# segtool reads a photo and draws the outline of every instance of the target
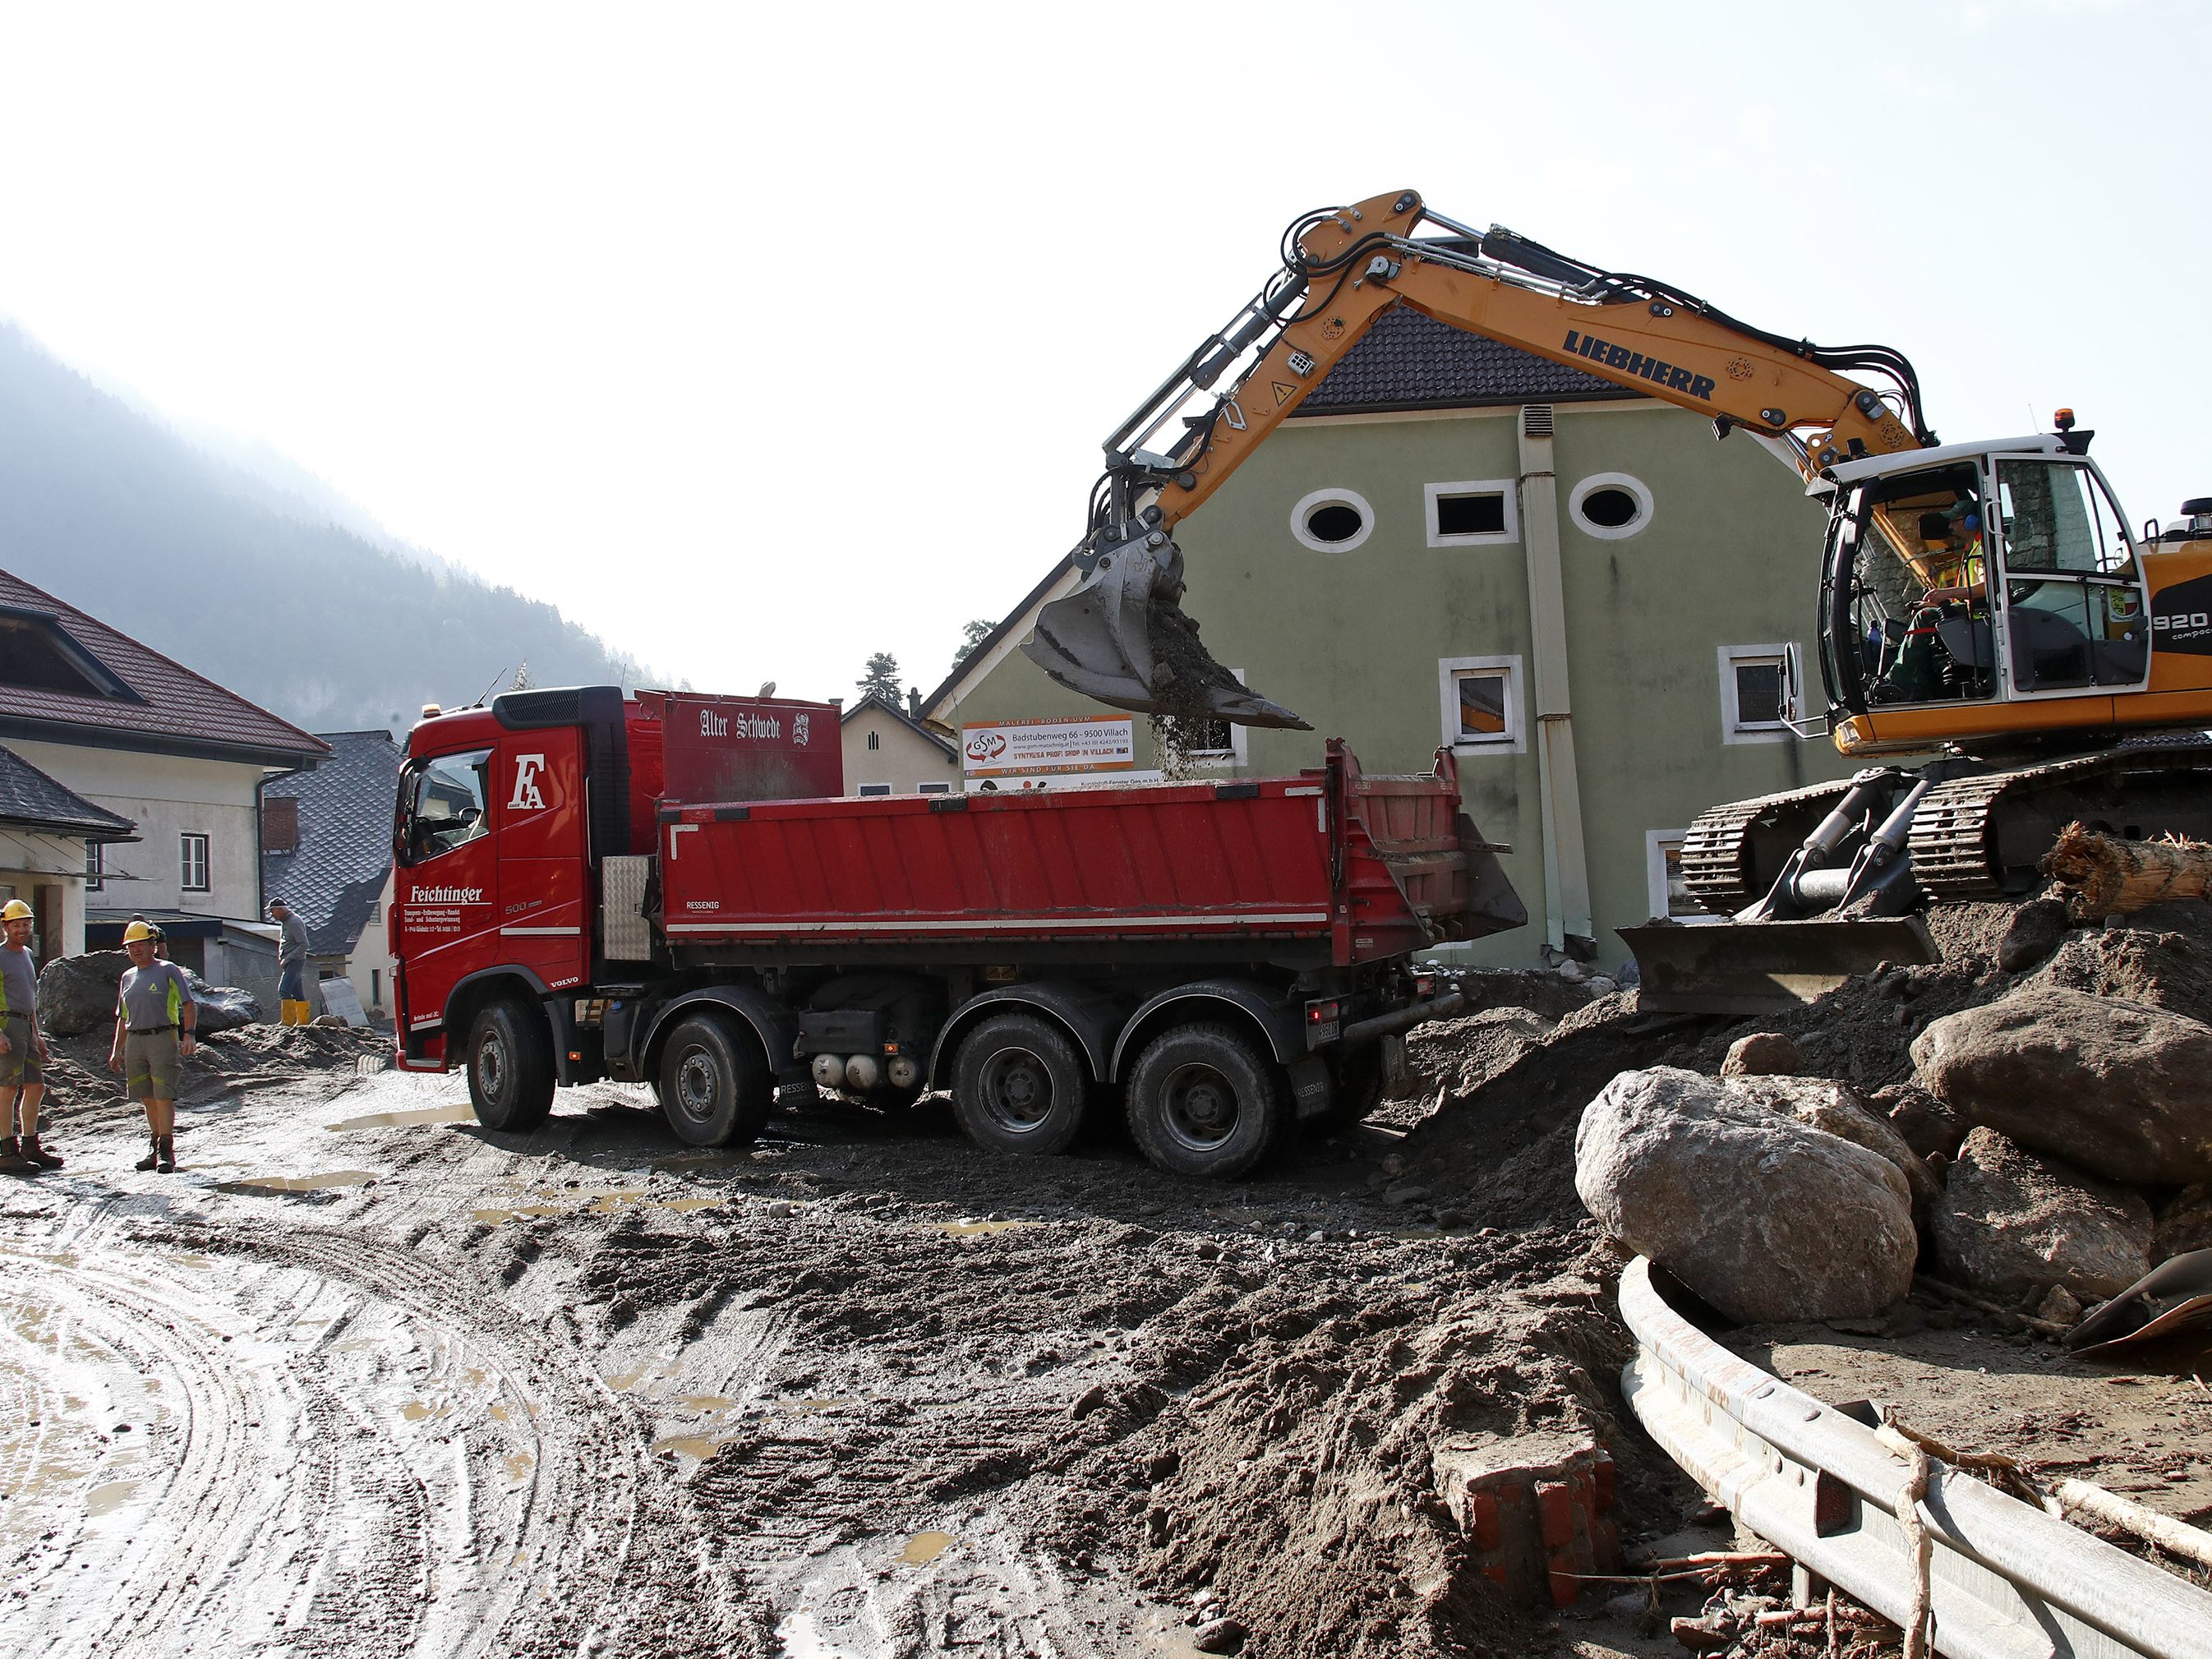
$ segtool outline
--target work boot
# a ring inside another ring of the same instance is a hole
[[[155,1148],[158,1162],[156,1166],[160,1173],[170,1173],[175,1170],[176,1164],[172,1135],[155,1136]]]
[[[15,1136],[0,1138],[0,1172],[21,1175],[33,1175],[41,1172],[41,1166],[23,1156]]]
[[[149,1136],[149,1150],[148,1154],[138,1161],[134,1167],[140,1171],[153,1171],[157,1168],[161,1156],[161,1138]]]
[[[65,1161],[62,1156],[43,1146],[36,1133],[21,1137],[19,1146],[21,1155],[41,1169],[54,1170],[63,1167]]]

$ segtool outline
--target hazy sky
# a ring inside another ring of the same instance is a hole
[[[1580,257],[1663,277],[1765,326],[1834,343],[1884,341],[1917,362],[1935,426],[1948,441],[2029,430],[2071,403],[2136,520],[2212,489],[2205,408],[2208,148],[2200,88],[2212,13],[2179,5],[1370,5],[426,6],[0,6],[0,309],[67,359],[175,415],[265,439],[416,543],[544,599],[659,669],[706,687],[841,695],[871,650],[890,649],[925,689],[944,672],[964,619],[1006,611],[1077,536],[1101,437],[1271,268],[1280,227],[1300,211],[1410,185],[1458,220],[1503,223]]]

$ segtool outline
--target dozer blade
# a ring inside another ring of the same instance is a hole
[[[1646,1011],[1748,1014],[1787,1009],[1804,1003],[1883,964],[1915,965],[1936,963],[1940,957],[1922,917],[1884,919],[1829,919],[1683,925],[1664,921],[1617,930],[1634,955],[1639,975],[1638,1006]]]
[[[1043,606],[1024,652],[1060,684],[1109,705],[1164,718],[1187,720],[1224,720],[1243,726],[1311,729],[1295,712],[1248,690],[1211,656],[1199,640],[1197,624],[1180,609],[1182,555],[1171,540],[1156,550],[1132,542],[1109,551],[1078,591]]]

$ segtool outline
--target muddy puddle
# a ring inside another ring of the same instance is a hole
[[[353,1117],[324,1126],[329,1133],[343,1133],[386,1127],[401,1127],[471,1122],[475,1121],[474,1110],[466,1102],[457,1104],[379,1112]]]
[[[259,1176],[218,1182],[216,1190],[228,1194],[296,1194],[339,1190],[369,1186],[379,1178],[374,1173],[362,1170],[339,1170],[299,1176]]]

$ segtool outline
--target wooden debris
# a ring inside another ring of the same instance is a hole
[[[2070,917],[2077,923],[2093,922],[2109,915],[2129,913],[2167,900],[2204,899],[2212,885],[2212,846],[2174,837],[2147,842],[2126,840],[2087,829],[2078,822],[2066,825],[2042,863],[2043,873],[2062,884]]]
[[[2159,1513],[2087,1481],[2070,1478],[2061,1480],[2055,1490],[2056,1510],[2063,1516],[2068,1510],[2077,1510],[2101,1522],[2122,1528],[2170,1553],[2212,1568],[2212,1534]]]

